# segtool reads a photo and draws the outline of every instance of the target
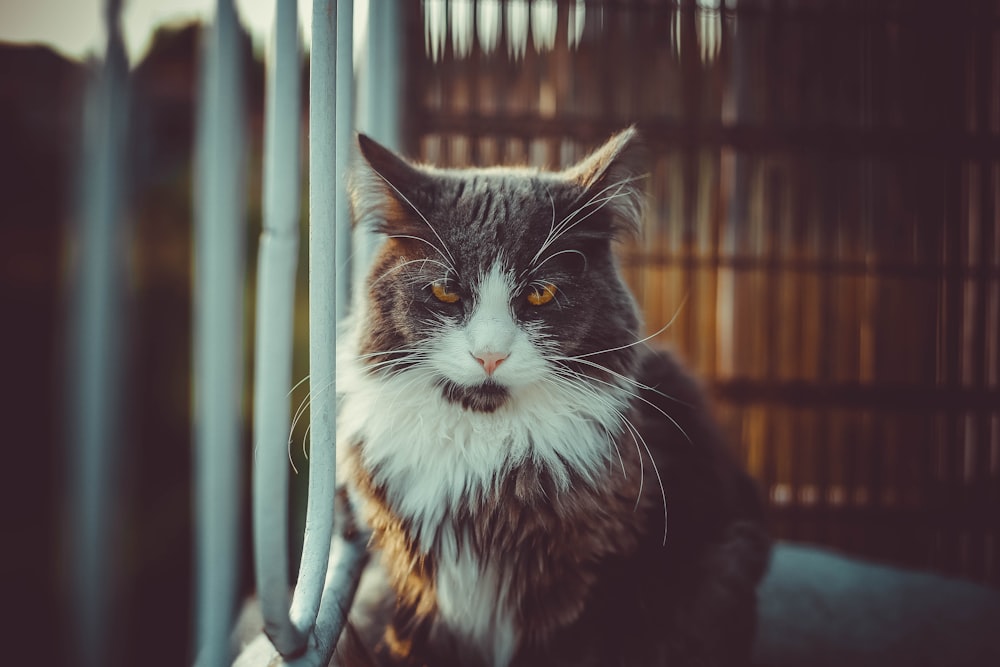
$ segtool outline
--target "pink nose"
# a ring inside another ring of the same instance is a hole
[[[507,354],[499,353],[483,353],[474,355],[475,358],[484,369],[488,375],[492,375],[496,369],[508,356]]]

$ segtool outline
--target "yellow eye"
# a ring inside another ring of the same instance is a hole
[[[444,281],[439,281],[431,284],[432,294],[440,301],[444,303],[455,303],[459,301],[460,297],[458,293],[449,291],[447,285]]]
[[[530,304],[536,306],[540,306],[548,303],[555,297],[556,287],[553,283],[542,283],[538,286],[534,286],[527,294],[527,299]]]

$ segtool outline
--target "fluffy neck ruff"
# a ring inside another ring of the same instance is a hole
[[[573,482],[592,484],[619,460],[613,445],[623,427],[621,419],[629,397],[625,390],[605,384],[587,388],[564,383],[526,387],[512,394],[506,403],[493,412],[475,411],[442,397],[438,380],[417,368],[390,375],[369,372],[352,353],[341,354],[338,363],[338,391],[342,396],[338,427],[343,442],[361,443],[359,463],[365,468],[375,486],[384,491],[388,504],[410,527],[417,542],[426,553],[446,517],[474,511],[477,505],[496,495],[511,472],[525,465],[543,472],[552,479],[558,492],[565,492]]]

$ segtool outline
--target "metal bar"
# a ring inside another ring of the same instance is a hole
[[[347,194],[346,179],[352,153],[354,129],[354,76],[353,41],[354,0],[338,0],[337,10],[336,113],[336,172],[337,176],[335,192],[336,206],[336,229],[335,260],[337,276],[336,287],[336,316],[338,323],[344,318],[349,301],[352,274],[351,261],[351,226],[349,220],[349,199]]]
[[[367,559],[366,548],[367,539],[361,533],[347,539],[339,535],[335,537],[331,551],[327,576],[324,588],[322,604],[319,611],[308,652],[300,658],[287,663],[288,667],[321,667],[329,664],[346,621],[349,609],[360,579],[360,573]]]
[[[310,65],[309,116],[309,317],[310,417],[310,466],[306,524],[298,581],[291,605],[291,618],[300,631],[307,632],[314,626],[327,573],[334,519],[336,371],[335,352],[336,330],[336,215],[335,211],[336,157],[336,40],[337,8],[333,0],[314,0]]]
[[[372,136],[391,150],[401,150],[402,136],[400,125],[400,113],[402,97],[402,81],[400,67],[401,42],[405,38],[402,30],[400,2],[369,1],[367,25],[363,56],[359,69],[358,92],[358,130]],[[354,257],[353,278],[358,286],[363,285],[378,241],[372,232],[360,227],[354,233]]]
[[[108,663],[109,623],[115,565],[112,549],[114,498],[118,490],[117,467],[121,405],[120,351],[122,342],[124,231],[121,224],[125,129],[128,120],[127,105],[128,68],[119,23],[121,0],[109,0],[104,4],[108,38],[104,63],[90,87],[85,108],[81,198],[80,261],[72,318],[74,333],[71,358],[73,377],[69,407],[70,413],[69,447],[70,476],[74,485],[70,498],[71,531],[76,658],[80,665],[94,666]]]
[[[240,515],[238,485],[241,477],[240,434],[240,407],[242,382],[244,254],[242,148],[244,140],[238,21],[231,0],[218,0],[215,20],[208,33],[201,80],[196,157],[195,212],[194,404],[195,408],[194,459],[195,468],[196,582],[196,636],[199,665],[214,666],[228,662],[228,636],[232,627],[236,593]]]
[[[313,3],[313,35],[310,76],[310,305],[311,463],[305,540],[298,582],[290,608],[294,628],[285,627],[280,590],[272,601],[262,599],[267,631],[248,645],[234,664],[241,666],[275,665],[316,666],[328,664],[344,626],[366,557],[366,536],[349,525],[333,536],[335,499],[335,372],[336,325],[346,312],[350,239],[345,178],[350,155],[353,109],[353,0],[323,1]],[[274,542],[274,531],[258,535],[260,557],[273,557],[274,550],[283,548],[283,541]],[[274,489],[260,487],[255,503],[275,503]],[[283,450],[280,462],[276,451],[269,454],[271,464],[284,467]],[[276,587],[284,580],[274,571],[268,584]],[[288,433],[287,406],[280,413],[284,419],[283,433]],[[288,563],[280,555],[275,562],[283,566]],[[287,476],[286,485],[278,491],[287,495]],[[276,70],[275,77],[288,76]],[[268,613],[277,620],[270,623]],[[274,530],[284,531],[284,524]]]
[[[332,122],[323,126],[323,133],[310,137],[310,230],[323,226],[321,244],[310,245],[311,291],[315,280],[323,317],[319,329],[310,332],[311,377],[324,374],[329,363],[331,378],[335,378],[336,324],[346,308],[347,290],[335,276],[346,255],[346,248],[338,248],[349,241],[347,217],[337,217],[347,206],[345,180],[349,154],[350,114],[344,112],[350,105],[353,82],[353,0],[337,0],[336,8],[314,8],[313,27],[313,67],[316,67],[316,29],[324,18],[332,23],[323,26],[322,47],[331,36],[336,59],[332,64],[329,60],[310,82],[311,101],[310,114],[317,101],[313,95],[324,95],[324,104],[328,102],[330,84],[337,93]],[[327,665],[345,624],[365,559],[365,543],[351,527],[341,526],[341,533],[336,536],[329,554],[325,581],[309,653],[290,665],[313,666]],[[320,443],[331,461],[323,496],[324,510],[335,507],[335,388],[333,383],[328,398],[321,401],[322,425],[330,428],[329,434],[320,441],[313,421],[313,443]],[[324,105],[316,110],[324,116],[309,117],[312,129],[314,120],[323,122],[330,109]],[[313,366],[313,352],[318,346],[320,353],[316,358],[323,366]],[[314,394],[311,415],[316,419],[317,400]],[[311,273],[314,260],[322,265],[316,274]],[[333,321],[330,320],[329,301],[333,299]],[[330,182],[335,184],[333,201],[330,200]],[[330,163],[329,149],[333,149],[333,164]],[[311,310],[310,323],[314,322],[315,310]],[[347,521],[346,512],[338,518]],[[324,48],[322,52],[325,58],[329,52]],[[332,126],[334,137],[328,135]],[[314,307],[311,293],[310,308]]]
[[[258,259],[254,401],[254,448],[253,479],[254,546],[257,590],[267,636],[282,655],[295,654],[304,648],[307,636],[292,624],[289,614],[290,597],[288,575],[288,486],[287,439],[290,427],[289,406],[293,344],[295,283],[299,241],[300,149],[300,65],[296,0],[277,0],[271,56],[267,74],[264,162],[263,224]]]
[[[337,0],[334,19],[336,26],[335,48],[336,56],[333,86],[336,91],[334,115],[334,185],[333,254],[326,254],[326,261],[334,260],[334,327],[344,318],[349,300],[351,269],[350,249],[352,245],[346,179],[353,141],[354,72],[353,55],[353,0]],[[327,568],[327,576],[313,633],[315,640],[312,644],[318,661],[309,654],[292,664],[311,665],[327,665],[346,622],[365,558],[366,543],[348,542],[338,534],[334,539]],[[330,401],[323,404],[325,409],[335,409],[335,386],[330,393]],[[336,338],[324,343],[327,350],[336,350]],[[330,449],[335,452],[335,439],[330,441]]]
[[[338,640],[341,628],[346,620],[349,604],[339,604],[354,598],[362,570],[367,558],[366,546],[369,537],[368,533],[357,531],[352,528],[335,537],[331,551],[323,601],[318,613],[316,624],[304,653],[287,661],[274,647],[266,635],[260,634],[245,647],[232,667],[323,667],[329,664]]]

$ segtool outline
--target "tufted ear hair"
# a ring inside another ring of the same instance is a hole
[[[357,142],[361,158],[352,167],[349,184],[352,223],[356,226],[365,226],[380,233],[419,235],[427,232],[427,227],[421,220],[417,206],[420,199],[426,197],[433,184],[433,178],[429,173],[410,163],[364,134],[357,134]]]
[[[589,217],[606,221],[603,233],[613,235],[622,230],[638,232],[641,226],[646,197],[642,182],[646,176],[646,152],[636,128],[632,126],[613,136],[604,144],[575,165],[565,170],[564,175],[584,190],[577,204],[583,207],[581,214],[601,209],[609,215],[593,215]],[[603,230],[595,229],[598,233]]]

